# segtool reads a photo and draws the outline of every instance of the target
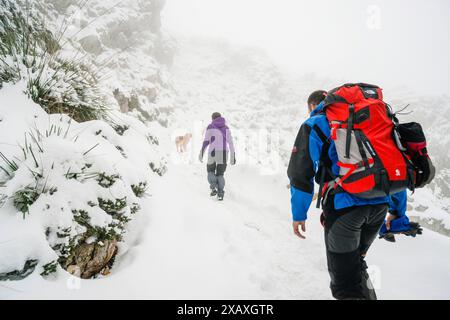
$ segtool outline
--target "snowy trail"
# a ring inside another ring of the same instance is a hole
[[[173,167],[166,177],[158,182],[150,210],[154,213],[150,222],[148,232],[149,254],[148,275],[158,275],[152,283],[157,285],[156,296],[169,298],[330,298],[327,287],[328,277],[326,273],[319,232],[305,248],[290,232],[288,191],[283,186],[284,181],[280,178],[278,187],[272,189],[275,182],[271,177],[260,176],[257,170],[246,166],[229,168],[226,176],[228,185],[225,201],[220,203],[214,198],[209,197],[204,165],[182,165]],[[249,184],[244,186],[238,182]]]
[[[229,167],[226,175],[227,181],[225,202],[220,202],[209,197],[204,165],[185,165],[172,165],[166,176],[153,182],[153,193],[139,217],[133,221],[132,230],[127,240],[128,250],[117,258],[116,266],[110,276],[94,280],[77,280],[61,271],[57,279],[44,280],[36,273],[23,281],[3,283],[0,289],[0,299],[9,298],[107,299],[111,298],[134,299],[229,299],[233,298],[262,299],[330,299],[323,241],[323,232],[315,209],[310,214],[307,226],[307,241],[301,241],[292,235],[290,221],[289,193],[282,176],[262,176],[257,169],[244,165]],[[450,239],[425,229],[425,234],[417,239],[402,238],[394,245],[377,239],[370,253],[368,263],[375,264],[381,279],[378,295],[380,299],[450,298],[448,290],[450,258],[448,254],[450,247]]]

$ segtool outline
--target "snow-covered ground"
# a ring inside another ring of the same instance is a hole
[[[136,299],[150,298],[175,299],[213,299],[217,298],[234,299],[332,299],[328,287],[329,277],[327,272],[322,228],[318,221],[319,211],[311,209],[307,226],[307,240],[300,240],[292,234],[289,195],[283,160],[272,174],[263,174],[265,152],[249,154],[251,130],[237,136],[238,164],[227,169],[226,200],[222,203],[210,198],[204,165],[194,161],[201,141],[201,132],[211,111],[220,110],[231,116],[230,124],[233,129],[237,129],[253,119],[258,130],[267,126],[270,131],[285,120],[287,128],[281,128],[286,135],[285,146],[291,145],[289,132],[297,125],[277,116],[277,108],[271,113],[269,108],[255,113],[247,104],[231,104],[226,101],[239,94],[224,95],[225,102],[221,104],[213,103],[221,92],[199,88],[190,93],[182,90],[193,90],[195,83],[188,89],[181,80],[176,83],[181,97],[188,97],[189,108],[179,107],[169,130],[159,131],[161,152],[169,154],[169,172],[161,178],[152,179],[150,187],[151,196],[141,201],[142,209],[130,224],[124,242],[120,245],[118,257],[110,276],[89,280],[80,280],[59,269],[56,274],[43,278],[37,271],[23,281],[0,283],[0,299],[30,298],[35,299],[106,299],[113,298]],[[395,245],[382,240],[376,240],[367,259],[380,299],[450,299],[449,249],[450,239],[426,229],[423,235],[416,238],[398,237]],[[192,130],[195,135],[187,153],[181,156],[174,152],[173,136]],[[296,107],[293,102],[280,116],[292,118]],[[296,110],[299,119],[303,118],[304,110]],[[229,90],[238,90],[243,83],[237,84]],[[217,85],[209,81],[209,87]]]
[[[120,255],[110,276],[93,280],[78,280],[59,270],[58,278],[45,280],[36,273],[22,281],[1,283],[0,290],[0,299],[32,298],[37,299],[55,298],[62,299],[108,299],[112,298],[133,299],[196,299],[236,298],[259,299],[330,299],[322,229],[319,223],[317,210],[312,211],[307,226],[307,240],[300,240],[292,234],[290,221],[289,194],[284,184],[284,176],[262,176],[258,170],[244,165],[229,168],[227,174],[227,194],[223,204],[209,197],[204,165],[195,164],[181,164],[173,166],[166,177],[155,182],[153,195],[145,202],[142,214],[133,223],[133,231],[127,240],[129,247],[125,254]],[[450,238],[426,230],[423,235],[416,238],[399,237],[395,245],[382,240],[376,240],[368,258],[375,284],[380,286],[378,291],[380,299],[450,299],[448,266],[450,266]]]
[[[81,131],[79,143],[85,152],[98,140],[102,145],[91,153],[111,168],[118,166],[128,184],[140,182],[144,178],[149,178],[149,196],[139,200],[141,209],[127,227],[124,242],[120,243],[118,255],[110,275],[82,281],[59,268],[56,273],[44,278],[36,271],[24,280],[0,282],[0,299],[30,298],[35,299],[106,299],[113,298],[136,299],[216,299],[331,299],[322,230],[317,209],[311,209],[307,226],[307,240],[299,240],[292,232],[288,183],[285,172],[292,144],[300,124],[306,116],[304,102],[311,91],[320,88],[329,89],[346,81],[318,77],[313,74],[293,75],[283,71],[259,50],[207,39],[179,40],[173,67],[168,69],[150,56],[166,47],[152,33],[143,38],[138,34],[131,37],[140,47],[123,50],[114,36],[120,29],[116,18],[124,14],[128,25],[134,26],[134,17],[140,9],[135,7],[130,15],[127,4],[121,3],[109,16],[103,17],[79,35],[98,43],[83,49],[99,49],[102,53],[93,53],[88,57],[102,61],[109,57],[114,58],[106,68],[107,73],[112,73],[105,90],[120,89],[126,101],[136,95],[140,102],[140,109],[150,114],[145,125],[128,116],[115,115],[131,126],[123,136],[117,134],[104,123],[96,122],[72,125],[73,130]],[[370,271],[380,299],[450,299],[450,238],[425,229],[424,234],[416,238],[398,237],[395,244],[376,239],[368,257]],[[442,170],[433,189],[418,190],[411,200],[415,216],[439,219],[450,228],[448,188],[448,142],[446,114],[441,118],[434,117],[433,108],[449,108],[449,96],[433,98],[411,96],[411,92],[386,89],[387,97],[400,107],[412,100],[430,131],[430,149]],[[236,139],[238,165],[228,168],[225,202],[219,202],[209,196],[205,166],[196,161],[203,130],[212,111],[221,111],[229,122]],[[59,116],[48,116],[38,107],[25,99],[20,89],[9,87],[1,88],[0,113],[0,148],[9,157],[20,154],[17,143],[21,143],[25,132],[36,122],[45,130],[52,119],[56,121]],[[40,208],[29,226],[10,205],[0,211],[5,216],[0,227],[0,251],[18,259],[8,261],[0,253],[0,266],[11,264],[18,268],[26,257],[17,255],[11,249],[11,239],[19,239],[21,254],[36,255],[35,245],[45,253],[54,255],[44,236]],[[174,137],[187,132],[194,134],[189,153],[181,156],[175,153]],[[158,162],[164,152],[169,158],[168,173],[160,178],[148,172],[148,161]],[[95,11],[85,8],[79,20],[95,18],[105,7],[99,6]],[[151,133],[159,138],[159,146],[150,146],[144,136]],[[82,193],[86,198],[94,196],[97,189],[83,188]],[[11,226],[28,225],[20,231],[28,238],[22,238]],[[97,128],[109,133],[105,142],[97,135]],[[77,152],[69,150],[64,155],[69,163]],[[141,114],[130,109],[129,115],[144,119]],[[125,161],[116,146],[120,147],[129,156]],[[61,151],[54,147],[52,155],[61,156]],[[18,107],[5,112],[6,104]],[[7,100],[4,95],[14,89]]]

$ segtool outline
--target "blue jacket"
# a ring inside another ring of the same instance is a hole
[[[302,125],[296,138],[288,169],[288,174],[291,184],[291,204],[293,221],[303,221],[307,219],[307,212],[312,202],[314,191],[314,178],[317,172],[319,159],[322,151],[323,142],[313,128],[316,124],[324,134],[329,138],[331,132],[328,122],[324,113],[321,113],[323,106],[322,102],[311,112],[310,116]],[[339,210],[348,207],[375,204],[387,203],[390,207],[390,211],[400,216],[405,215],[407,198],[406,190],[393,195],[369,199],[360,198],[345,192],[335,194],[334,199],[334,207]],[[333,140],[327,153],[331,163],[331,170],[335,176],[339,176],[339,168],[337,164],[338,159],[336,149]]]

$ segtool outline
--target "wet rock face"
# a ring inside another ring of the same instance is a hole
[[[417,207],[416,205],[415,210],[419,212],[424,212],[428,210],[428,206],[420,205],[418,206]]]
[[[127,113],[130,109],[129,107],[130,99],[123,94],[119,89],[115,89],[113,93],[113,94],[119,105],[121,113]]]
[[[107,240],[101,243],[84,243],[78,246],[66,263],[66,270],[73,275],[84,279],[88,279],[101,272],[105,269],[109,269],[117,252],[117,240]]]
[[[80,40],[80,43],[84,50],[90,53],[98,55],[102,53],[103,51],[102,45],[97,35],[90,35],[85,37]]]
[[[450,229],[448,229],[443,221],[438,219],[422,217],[413,215],[410,215],[410,220],[417,222],[423,227],[441,234],[445,236],[450,237]]]

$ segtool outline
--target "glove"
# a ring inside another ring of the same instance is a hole
[[[405,215],[391,221],[390,228],[388,231],[385,223],[384,223],[379,233],[379,238],[384,239],[390,242],[395,242],[395,234],[403,234],[409,236],[416,237],[417,234],[422,234],[422,229],[419,223],[411,222],[409,221],[408,217]]]
[[[203,152],[200,152],[199,157],[200,158],[198,158],[201,163],[203,163]]]

